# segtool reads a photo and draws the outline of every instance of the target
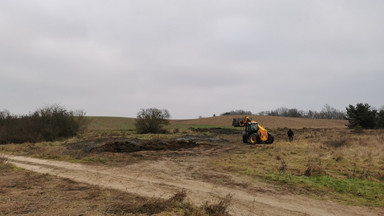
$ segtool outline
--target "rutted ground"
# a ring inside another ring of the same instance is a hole
[[[9,162],[19,167],[41,173],[46,173],[76,181],[136,194],[143,196],[165,198],[170,197],[180,190],[185,189],[189,200],[196,205],[200,205],[207,201],[213,201],[224,198],[229,194],[232,197],[230,206],[228,210],[233,215],[380,215],[384,214],[384,209],[361,207],[346,206],[329,201],[314,200],[301,195],[292,194],[280,190],[276,190],[273,186],[265,184],[256,184],[244,178],[238,178],[225,173],[218,173],[205,168],[207,156],[203,154],[199,156],[181,157],[165,157],[161,159],[153,161],[143,161],[123,167],[117,167],[95,166],[80,164],[57,161],[45,160],[19,156],[12,156],[0,155],[8,158]],[[216,176],[225,177],[223,181],[214,181]],[[193,177],[193,173],[206,176],[203,178]]]

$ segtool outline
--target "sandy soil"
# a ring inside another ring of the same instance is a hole
[[[294,194],[275,189],[273,185],[251,182],[244,178],[240,178],[221,173],[216,173],[205,168],[204,156],[198,157],[177,158],[177,160],[170,158],[165,158],[155,161],[144,161],[123,167],[92,166],[88,165],[56,161],[38,159],[19,156],[10,156],[0,155],[3,157],[7,157],[9,162],[19,167],[40,173],[46,173],[60,177],[70,179],[75,181],[136,194],[149,197],[169,198],[177,192],[185,188],[189,200],[196,205],[200,205],[206,202],[215,202],[229,195],[232,197],[230,206],[228,210],[233,215],[384,215],[384,210],[379,208],[374,208],[347,206],[328,201],[315,200],[302,195]],[[217,176],[225,177],[226,181],[214,181]],[[204,175],[204,178],[194,177],[194,175],[200,176]]]

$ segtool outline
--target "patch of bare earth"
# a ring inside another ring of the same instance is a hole
[[[53,175],[44,174],[18,169],[8,165],[0,165],[0,215],[147,215],[160,213],[166,211],[165,206],[169,206],[167,200],[146,198],[133,194],[111,189],[105,189],[66,178],[59,178]]]

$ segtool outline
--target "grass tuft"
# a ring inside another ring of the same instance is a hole
[[[215,204],[209,204],[207,201],[204,205],[203,208],[208,215],[211,216],[229,216],[229,214],[227,211],[227,209],[230,204],[232,199],[232,195],[228,194],[225,198],[219,201],[219,203]]]

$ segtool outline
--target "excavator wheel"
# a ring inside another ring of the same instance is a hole
[[[252,133],[249,137],[249,143],[254,144],[258,143],[259,142],[259,138],[258,135],[253,133],[253,135]]]
[[[272,144],[274,140],[274,136],[272,134],[268,133],[268,138],[266,142],[268,144]]]

